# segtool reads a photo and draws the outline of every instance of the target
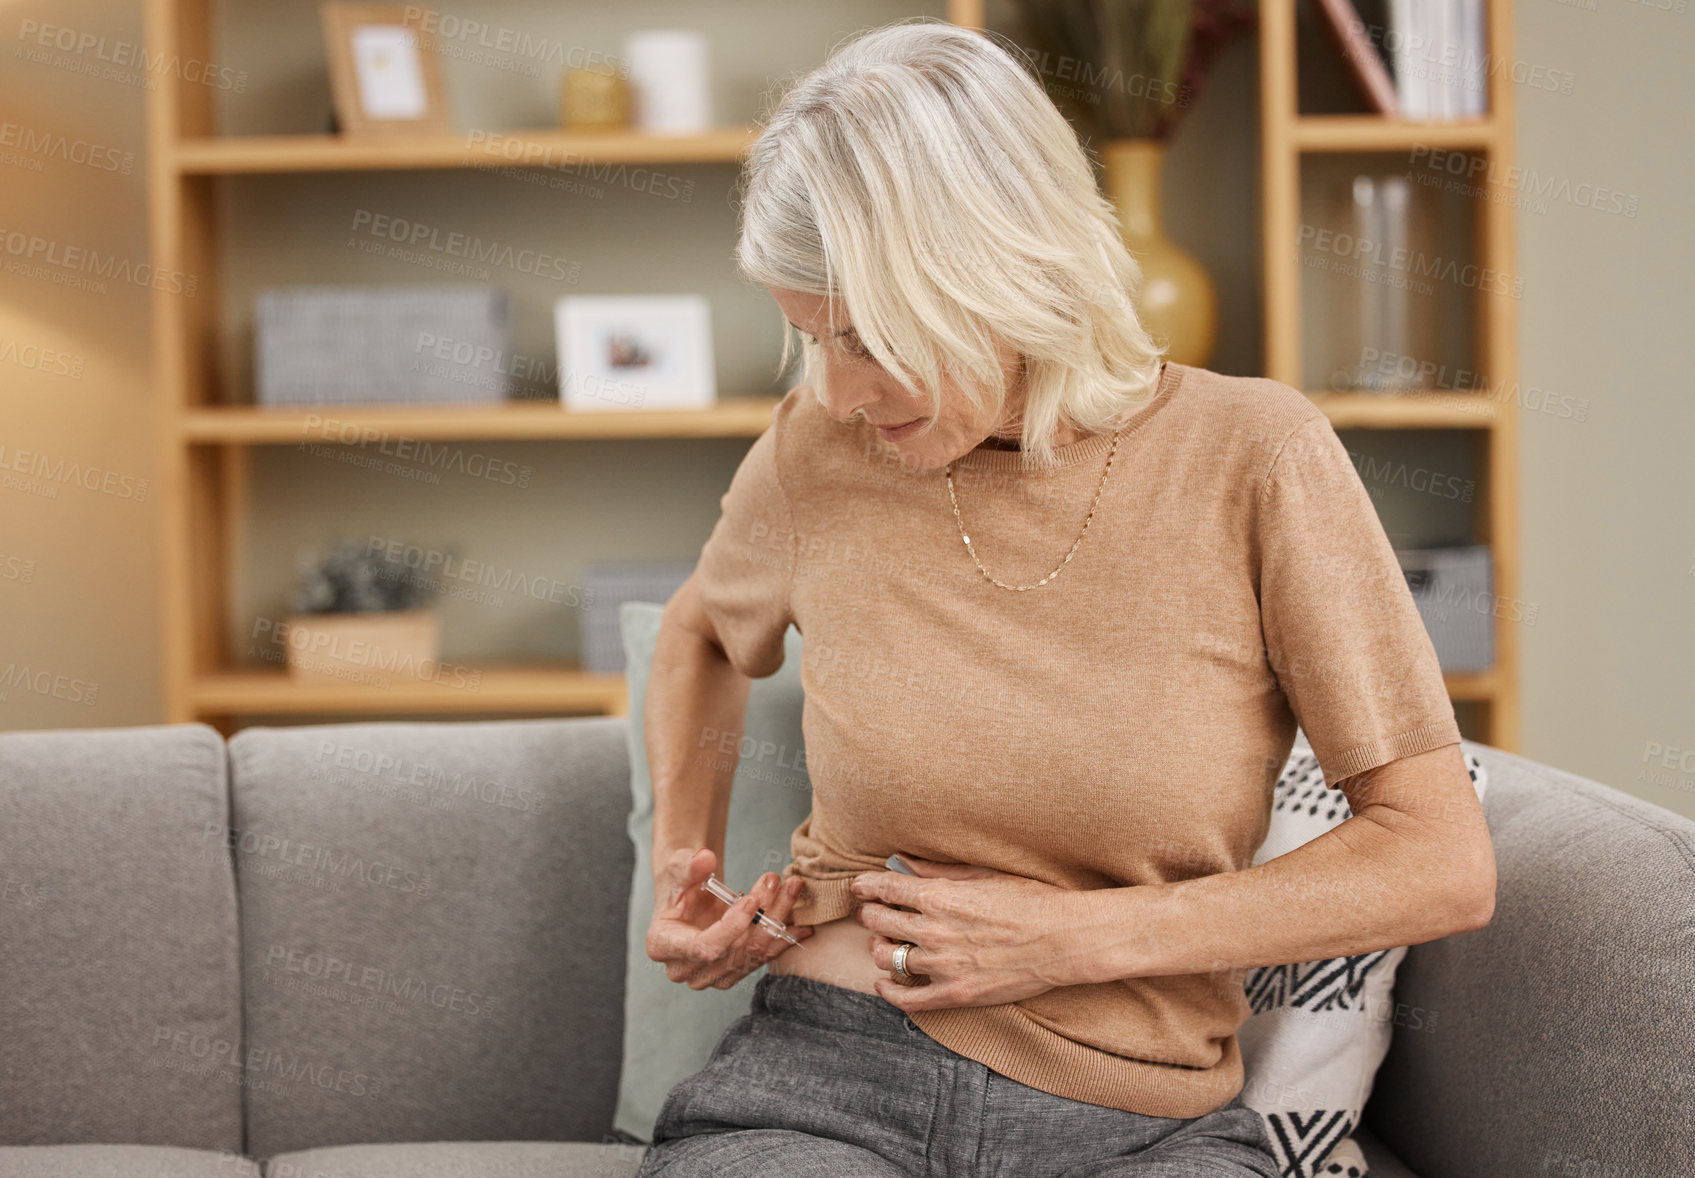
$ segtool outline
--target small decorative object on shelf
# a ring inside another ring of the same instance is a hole
[[[702,295],[677,296],[571,296],[557,301],[555,312],[561,402],[566,409],[582,411],[707,408],[717,402],[709,304]]]
[[[634,99],[636,124],[641,131],[655,135],[691,135],[703,132],[711,126],[710,77],[707,40],[702,32],[685,29],[652,29],[629,34],[624,47]]]
[[[632,101],[631,88],[627,77],[611,64],[598,63],[569,71],[564,77],[562,98],[562,127],[577,132],[615,131],[628,129],[632,120]]]
[[[1032,62],[1043,76],[1056,79],[1049,94],[1098,141],[1107,192],[1117,209],[1124,242],[1143,270],[1136,314],[1173,361],[1203,367],[1210,357],[1216,336],[1216,296],[1212,282],[1197,260],[1166,237],[1162,228],[1160,183],[1167,142],[1202,89],[1215,53],[1239,32],[1254,25],[1257,12],[1248,0],[1022,0],[1023,12],[1036,45]]]
[[[440,616],[431,604],[439,588],[432,574],[385,560],[359,541],[338,544],[327,557],[303,560],[290,599],[291,611],[280,634],[290,675],[301,680],[382,686],[393,682],[433,679],[439,666]]]
[[[1397,557],[1436,652],[1441,670],[1447,674],[1489,671],[1495,660],[1493,621],[1497,616],[1510,623],[1533,624],[1535,609],[1520,602],[1500,602],[1493,593],[1491,550],[1486,546],[1457,546],[1397,550]]]
[[[337,123],[342,134],[446,134],[452,131],[434,37],[414,18],[424,10],[412,6],[331,2],[322,5],[321,16]]]
[[[580,613],[580,660],[583,670],[588,672],[621,673],[625,670],[625,657],[620,625],[620,608],[625,602],[640,601],[664,605],[694,570],[695,561],[618,561],[590,564],[583,573],[583,607]]]
[[[262,291],[255,302],[255,396],[261,406],[360,403],[487,403],[504,401],[512,392],[515,362],[509,347],[509,303],[504,290],[477,284],[360,287],[296,287]],[[372,242],[384,241],[373,227]]]

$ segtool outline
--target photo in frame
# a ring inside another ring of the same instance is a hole
[[[564,409],[585,411],[710,408],[716,401],[709,304],[705,296],[570,296],[555,303],[555,323],[558,348],[560,399]]]
[[[412,19],[419,10],[402,5],[329,2],[320,8],[337,123],[342,134],[361,135],[374,133],[445,134],[452,133],[440,63],[433,36]]]

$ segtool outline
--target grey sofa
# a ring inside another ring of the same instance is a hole
[[[625,721],[597,718],[459,723],[392,722],[247,729],[227,741],[204,724],[0,734],[0,1176],[359,1178],[628,1177],[644,1151],[610,1132],[621,1060],[627,897],[632,868]],[[1597,784],[1482,746],[1473,746],[1491,773],[1486,807],[1501,866],[1498,909],[1487,929],[1413,948],[1401,971],[1396,1000],[1424,1014],[1401,1023],[1365,1115],[1374,1175],[1441,1178],[1690,1174],[1695,1150],[1695,824]]]

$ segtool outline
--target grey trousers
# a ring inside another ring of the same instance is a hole
[[[1055,1096],[1010,1079],[939,1044],[882,997],[803,977],[765,973],[754,986],[750,1013],[728,1027],[702,1070],[674,1085],[662,1106],[638,1178],[1279,1178],[1271,1143],[1259,1115],[1235,1098],[1218,1110],[1190,1120],[1154,1117]]]

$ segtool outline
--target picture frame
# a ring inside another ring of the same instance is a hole
[[[396,134],[448,134],[452,132],[440,62],[433,35],[410,17],[407,5],[352,3],[331,0],[319,6],[333,99],[339,131],[347,135]]]
[[[561,407],[573,411],[637,411],[647,409],[701,409],[717,402],[708,300],[700,295],[666,295],[658,296],[568,296],[555,302],[555,317]]]

